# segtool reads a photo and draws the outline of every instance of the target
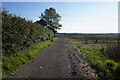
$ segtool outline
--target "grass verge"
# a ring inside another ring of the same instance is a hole
[[[82,43],[81,42],[75,41],[71,41],[69,42],[77,47],[75,48],[79,50],[84,54],[85,54],[86,57],[89,62],[94,69],[96,69],[96,71],[98,75],[101,79],[106,80],[106,79],[109,80],[120,80],[120,63],[114,61],[109,59],[103,55],[102,56],[101,49],[101,48],[92,47],[84,46],[82,46],[78,45]]]
[[[35,44],[31,46],[26,50],[18,52],[18,53],[11,56],[6,56],[8,57],[3,56],[2,59],[2,77],[4,78],[8,76],[9,75],[18,68],[20,67],[20,65],[24,64],[29,60],[33,58],[45,48],[49,46],[51,43],[56,41],[57,39],[58,41],[58,38],[54,38],[52,42],[51,41],[51,40],[43,42],[36,44]]]

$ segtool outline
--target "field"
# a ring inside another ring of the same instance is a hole
[[[72,39],[78,40],[76,41],[88,42],[92,42],[99,43],[97,42],[104,43],[109,43],[107,42],[111,43],[109,42],[115,42],[119,40],[120,39],[120,35],[119,38],[117,33],[113,34],[115,33],[107,34],[93,34],[95,33],[91,34],[93,33],[89,34],[85,34],[73,33],[67,33],[69,34],[65,33],[59,33],[58,32],[57,37],[67,38]]]

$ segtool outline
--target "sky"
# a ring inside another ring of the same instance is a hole
[[[120,0],[0,0],[3,2],[118,2]]]
[[[12,13],[27,19],[28,20],[32,20],[34,22],[39,19],[40,14],[43,13],[46,8],[48,8],[52,7],[56,9],[56,12],[62,16],[62,18],[60,22],[62,24],[62,28],[57,32],[64,33],[117,33],[118,31],[118,3],[116,2],[2,2],[2,7],[9,11]]]

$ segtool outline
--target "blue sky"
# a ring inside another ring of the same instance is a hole
[[[9,12],[18,15],[16,16],[20,15],[20,16],[29,20],[32,20],[33,22],[39,19],[38,17],[40,16],[41,12],[43,12],[46,8],[50,8],[51,7],[55,8],[58,13],[62,16],[62,20],[60,22],[63,26],[59,32],[70,33],[117,33],[118,31],[118,3],[116,2],[4,2],[3,1],[2,6],[7,9],[5,10],[11,11]]]

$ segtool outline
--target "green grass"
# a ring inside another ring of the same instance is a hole
[[[89,40],[89,42],[85,42],[81,41],[80,42],[71,40],[70,41],[69,43],[74,44],[94,44],[94,42],[90,42]]]
[[[29,60],[33,58],[45,48],[49,46],[52,42],[50,40],[48,41],[43,42],[36,44],[35,44],[29,47],[27,50],[21,51],[14,55],[6,57],[4,55],[2,59],[3,59],[2,62],[2,76],[3,78],[8,76],[9,75],[15,70],[20,67],[20,65],[24,64]],[[53,41],[54,43],[57,39],[58,41],[58,38],[54,38]]]
[[[117,43],[117,41],[114,41],[104,42],[105,43],[101,42],[99,41],[95,43],[96,42],[90,41],[86,42],[80,41],[81,42],[77,41],[70,40],[70,43],[73,44],[102,44],[103,43],[103,44],[106,43]]]
[[[71,44],[76,45],[76,49],[80,50],[83,54],[85,54],[86,57],[89,62],[94,69],[96,69],[96,71],[98,75],[101,79],[115,80],[119,80],[120,78],[120,63],[118,63],[114,61],[109,59],[103,55],[102,56],[101,49],[102,48],[98,48],[94,47],[93,49],[93,47],[83,46],[78,45],[82,43],[81,42],[75,41],[70,41]]]

